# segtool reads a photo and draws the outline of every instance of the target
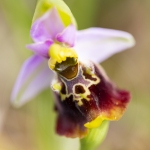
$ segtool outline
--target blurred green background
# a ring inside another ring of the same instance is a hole
[[[104,68],[109,76],[120,88],[124,88],[130,90],[132,94],[132,100],[122,119],[116,122],[111,122],[107,137],[104,142],[100,145],[99,150],[146,150],[150,149],[150,70],[150,0],[69,0],[65,0],[71,9],[77,21],[79,29],[95,26],[123,30],[131,33],[136,38],[136,46],[131,49],[115,55],[101,64]],[[0,0],[0,150],[74,150],[78,150],[78,139],[68,141],[65,138],[59,137],[54,133],[54,124],[55,114],[52,113],[53,107],[53,98],[49,90],[45,91],[33,100],[17,110],[10,105],[10,94],[21,66],[25,59],[33,53],[25,49],[25,45],[31,42],[29,34],[31,22],[36,4],[36,0]]]

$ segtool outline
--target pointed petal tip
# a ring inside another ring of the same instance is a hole
[[[131,47],[135,46],[136,42],[134,37],[130,34],[130,39]]]
[[[119,39],[123,38],[122,39],[127,42],[127,46],[128,48],[131,47],[135,46],[136,42],[135,39],[132,34],[129,33],[125,31],[117,31],[120,32],[120,37],[118,36]],[[116,37],[117,39],[117,36]]]
[[[38,2],[34,15],[33,20],[34,21],[38,18],[40,17],[49,10],[50,10],[55,7],[59,13],[59,14],[64,25],[67,26],[71,23],[73,23],[76,27],[77,25],[76,21],[71,11],[64,1],[60,0],[42,0]]]
[[[23,104],[18,102],[17,101],[16,99],[11,96],[10,101],[11,105],[16,108],[21,108],[19,107],[23,106]]]

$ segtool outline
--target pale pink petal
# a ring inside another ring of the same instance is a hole
[[[31,28],[31,37],[33,38],[34,42],[39,42],[44,41],[49,39],[54,40],[56,35],[61,32],[63,31],[64,27],[63,23],[60,17],[56,8],[55,7],[53,8],[48,11],[41,17],[34,22]]]
[[[22,105],[33,98],[42,91],[50,86],[51,79],[53,78],[53,74],[51,70],[48,67],[46,59],[43,58],[37,55],[34,55],[25,61],[21,69],[14,87],[12,93],[11,98],[11,102],[16,106],[20,106]]]
[[[27,48],[31,50],[36,54],[37,54],[46,58],[49,58],[48,51],[50,47],[51,43],[52,44],[54,43],[51,41],[47,41],[43,42],[39,42],[30,44],[26,46]]]
[[[120,52],[124,50],[132,47],[135,43],[134,39],[132,35],[126,32],[122,31],[114,30],[110,29],[98,28],[91,28],[83,30],[77,32],[76,34],[77,36],[75,46],[74,48],[77,52],[79,56],[79,59],[88,59],[93,61],[97,63],[103,61],[114,54]]]
[[[62,33],[59,33],[56,37],[57,41],[62,42],[60,43],[64,43],[72,47],[73,46],[74,46],[75,39],[76,35],[76,27],[75,26],[71,24],[72,25],[70,25],[66,28],[64,29]]]

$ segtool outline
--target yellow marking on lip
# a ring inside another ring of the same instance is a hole
[[[119,110],[121,109],[116,107],[114,108],[107,113],[103,113],[102,111],[102,114],[101,114],[96,118],[90,122],[85,123],[84,126],[87,128],[95,128],[99,127],[104,120],[111,120],[111,121],[115,120],[119,120],[121,117],[124,111],[123,110]]]
[[[102,116],[98,116],[98,117],[90,122],[85,123],[84,126],[87,128],[95,128],[99,127],[104,119]]]
[[[61,91],[61,84],[58,82],[54,83],[52,85],[53,90],[56,91]]]
[[[61,63],[61,62],[66,60],[68,57],[73,58],[78,58],[77,53],[72,49],[65,46],[63,46],[59,44],[54,43],[53,46],[52,44],[49,50],[49,54],[50,58],[48,62],[48,65],[50,69],[54,70],[55,68],[56,63]]]
[[[73,88],[73,96],[74,100],[78,100],[78,103],[76,103],[80,106],[83,104],[81,100],[83,99],[87,99],[85,100],[90,101],[90,98],[88,98],[88,95],[90,95],[90,91],[89,90],[85,85],[81,83],[78,83],[74,85]],[[78,95],[75,91],[75,87],[78,86],[79,86],[79,85],[83,87],[85,91],[84,93],[78,93]]]

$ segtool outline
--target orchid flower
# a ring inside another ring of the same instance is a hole
[[[57,1],[46,0],[38,5],[38,12],[40,8],[40,13],[36,13],[33,22],[30,33],[34,43],[27,45],[28,49],[32,50],[34,54],[24,62],[14,87],[11,99],[13,104],[19,107],[39,94],[39,93],[47,88],[51,88],[55,96],[55,109],[57,114],[56,131],[58,134],[73,138],[77,137],[82,138],[86,136],[91,128],[98,128],[104,120],[117,120],[121,118],[130,100],[130,93],[125,90],[118,89],[113,82],[109,79],[99,63],[100,63],[108,58],[112,55],[134,46],[134,39],[131,34],[123,31],[108,29],[94,27],[82,30],[77,30],[75,20],[68,7],[61,1],[58,5]],[[60,3],[63,3],[63,7],[61,9]]]

